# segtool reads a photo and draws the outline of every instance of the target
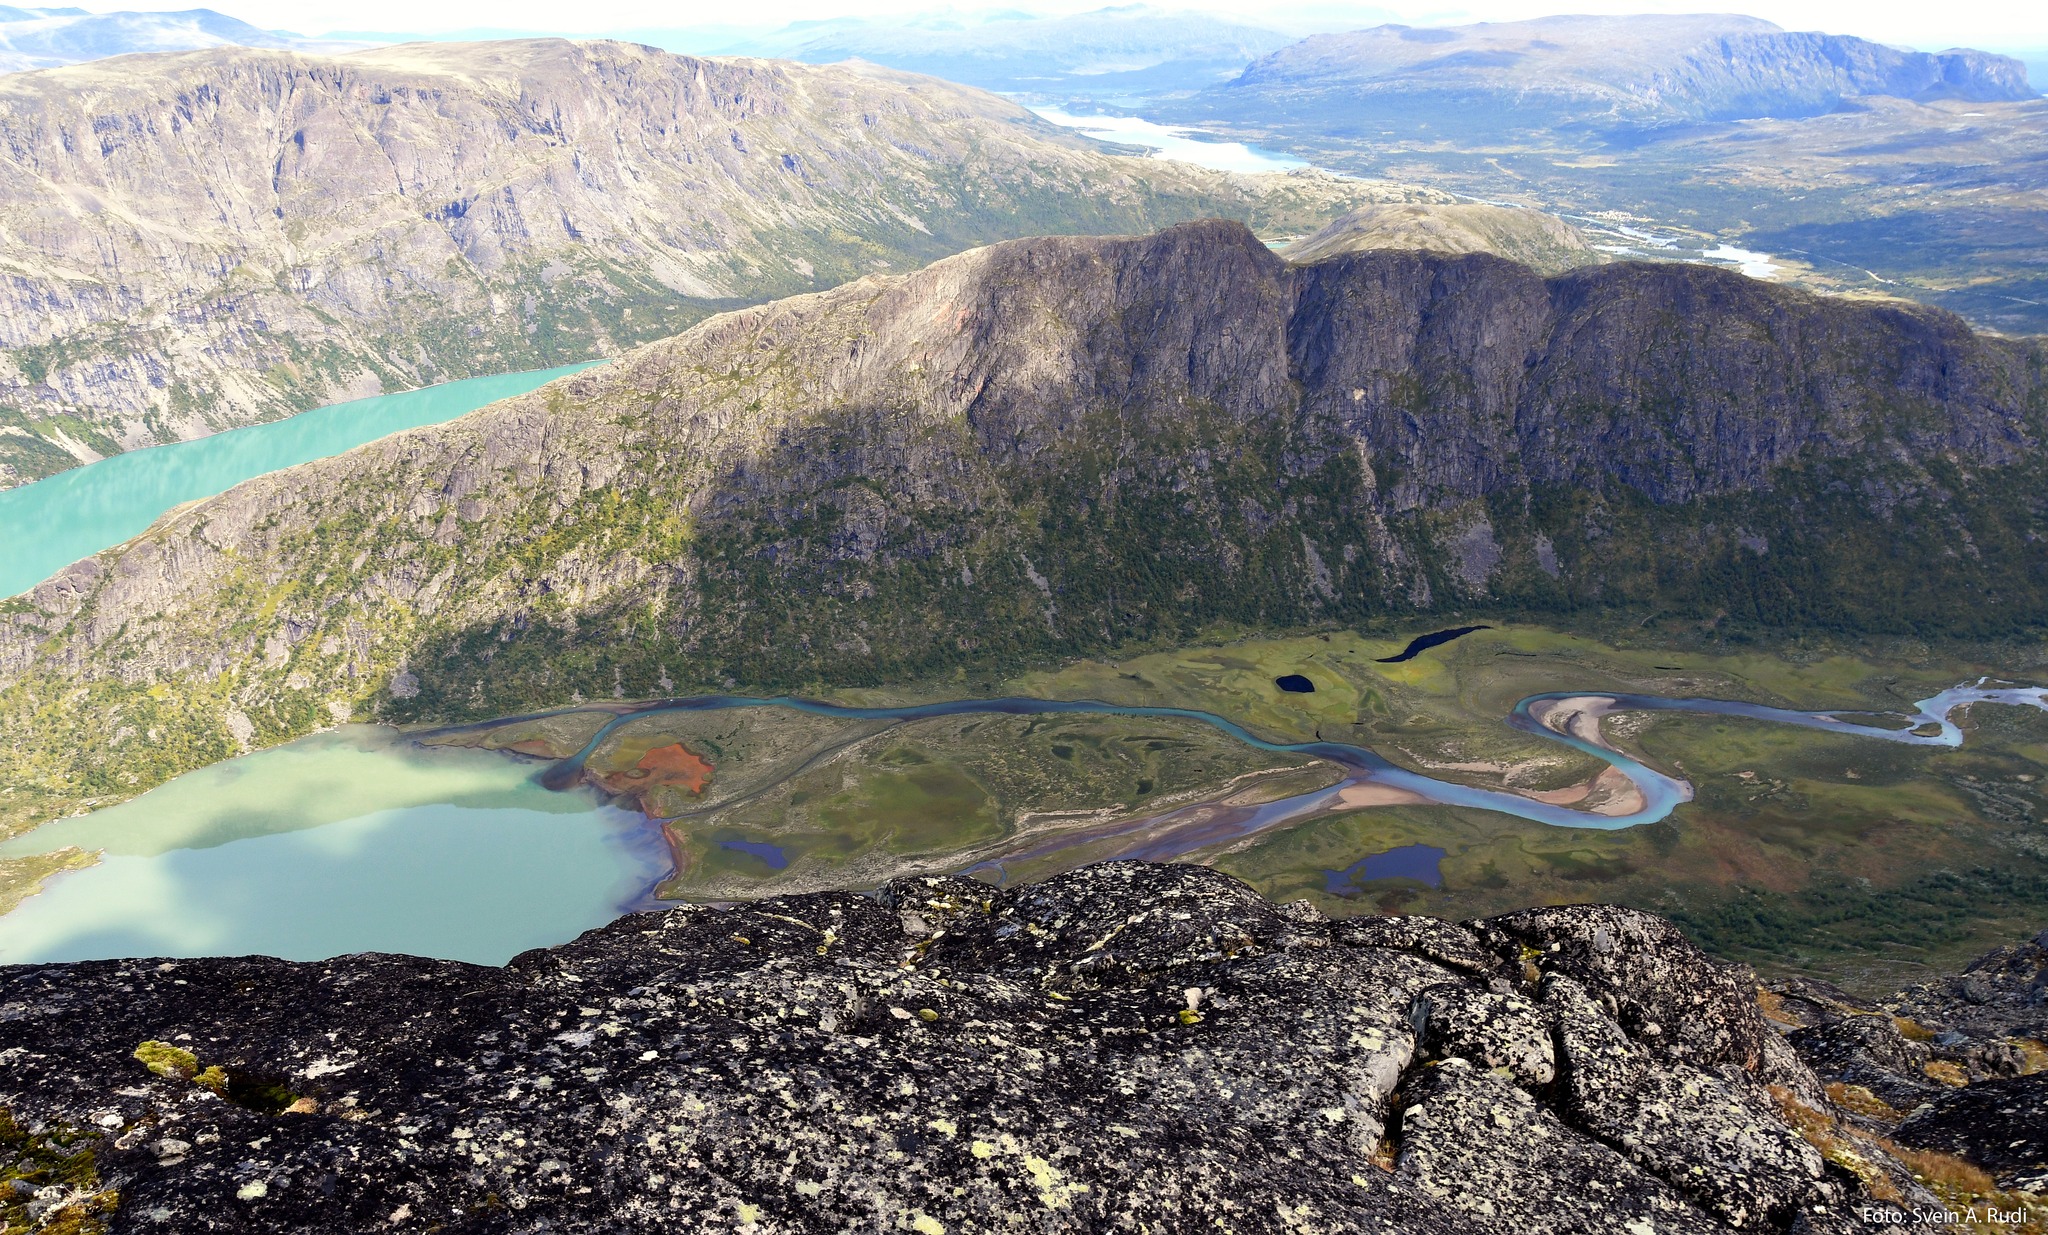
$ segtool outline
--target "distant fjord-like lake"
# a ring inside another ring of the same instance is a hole
[[[541,370],[483,377],[330,405],[277,421],[225,431],[201,439],[134,450],[0,493],[0,541],[9,547],[0,558],[0,597],[19,595],[70,563],[128,541],[179,504],[210,497],[266,472],[329,457],[398,431],[448,421],[499,400],[526,393],[548,382],[592,366],[586,363]]]
[[[1172,159],[1220,171],[1243,173],[1284,172],[1310,166],[1305,160],[1237,142],[1205,139],[1195,130],[1164,126],[1135,117],[1106,115],[1079,116],[1054,108],[1035,108],[1035,114],[1056,125],[1077,130],[1098,140],[1143,146],[1155,151],[1157,157]]]

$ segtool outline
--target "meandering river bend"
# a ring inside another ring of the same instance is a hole
[[[893,708],[859,707],[792,698],[707,696],[620,709],[579,753],[542,770],[485,750],[427,748],[393,731],[353,726],[193,772],[128,803],[54,824],[0,845],[0,859],[75,846],[102,854],[98,865],[57,876],[0,922],[0,963],[26,963],[124,956],[263,953],[303,960],[374,949],[499,964],[519,951],[564,940],[643,905],[670,865],[656,827],[579,785],[584,761],[618,725],[653,713],[779,707],[846,719],[896,721],[985,713],[1009,715],[1092,714],[1185,719],[1207,724],[1254,748],[1321,758],[1342,770],[1341,780],[1324,788],[1255,805],[1210,802],[1033,837],[965,869],[981,878],[1006,879],[1005,865],[1088,845],[1093,855],[1169,860],[1321,815],[1379,805],[1436,804],[1496,811],[1552,826],[1615,830],[1662,820],[1691,796],[1691,786],[1609,746],[1599,720],[1620,712],[1681,711],[1813,728],[1883,742],[1954,748],[1964,740],[1953,714],[1978,702],[2048,709],[2048,689],[1978,681],[1922,699],[1911,714],[1796,711],[1740,702],[1609,693],[1547,693],[1519,701],[1505,723],[1593,756],[1609,768],[1596,808],[1451,781],[1400,767],[1366,747],[1339,742],[1275,743],[1219,715],[1191,709],[1028,698],[968,699]]]

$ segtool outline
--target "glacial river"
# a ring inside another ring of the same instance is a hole
[[[9,548],[0,558],[0,598],[24,592],[65,566],[130,540],[175,506],[209,497],[264,473],[334,455],[402,430],[443,422],[591,366],[579,364],[543,370],[483,377],[330,405],[276,421],[222,432],[204,438],[126,452],[0,493],[0,538]]]
[[[657,827],[577,786],[582,763],[612,729],[651,712],[779,707],[850,719],[896,721],[969,714],[1166,716],[1208,724],[1256,749],[1320,757],[1343,771],[1335,785],[1257,805],[1207,803],[1040,836],[967,869],[982,878],[1005,879],[1004,863],[1047,856],[1084,844],[1118,856],[1166,860],[1318,816],[1375,805],[1434,804],[1489,810],[1559,827],[1617,830],[1660,820],[1691,796],[1691,786],[1609,746],[1598,721],[1619,712],[1677,711],[1799,726],[1884,742],[1940,747],[1961,745],[1956,710],[1983,702],[2048,709],[2048,689],[1977,682],[1938,693],[1905,713],[1804,712],[1730,701],[1617,694],[1544,693],[1518,702],[1505,723],[1591,755],[1613,771],[1598,810],[1445,780],[1399,767],[1365,747],[1337,742],[1273,743],[1220,716],[1189,709],[1023,698],[953,701],[897,708],[854,707],[791,698],[699,697],[620,712],[582,752],[540,771],[500,754],[459,748],[423,747],[389,730],[354,726],[195,771],[127,803],[50,825],[0,846],[0,859],[75,846],[103,854],[99,865],[59,875],[0,922],[0,964],[143,955],[272,954],[303,960],[374,949],[499,964],[523,949],[557,943],[640,906],[669,867]]]

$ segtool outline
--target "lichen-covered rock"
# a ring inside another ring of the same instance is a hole
[[[1334,922],[1331,933],[1338,942],[1357,947],[1377,947],[1414,953],[1453,970],[1480,977],[1505,976],[1513,971],[1498,955],[1488,949],[1476,934],[1460,925],[1417,914],[1387,917],[1354,917]]]
[[[1668,1181],[1697,1204],[1740,1230],[1779,1229],[1816,1204],[1835,1210],[1843,1198],[1825,1179],[1823,1157],[1777,1117],[1760,1084],[1726,1080],[1687,1063],[1660,1062],[1606,1017],[1580,984],[1558,972],[1545,980],[1543,1001],[1555,1018],[1566,1108],[1581,1126],[1618,1149],[1628,1160]]]
[[[1900,1122],[1895,1135],[1901,1144],[1953,1154],[1992,1172],[2000,1187],[2031,1192],[2048,1191],[2048,1073],[2036,1073],[2016,1078],[1988,1080],[1940,1093]]]
[[[1753,985],[1697,950],[1672,923],[1647,912],[1614,906],[1535,907],[1474,924],[1503,953],[1516,949],[1540,973],[1569,975],[1605,1007],[1610,1017],[1659,1062],[1684,1062],[1708,1071],[1755,1070],[1764,1060],[1771,1029],[1757,1007]]]
[[[1936,1096],[1944,1087],[1929,1076],[1925,1068],[1934,1059],[1927,1044],[1907,1039],[1889,1017],[1858,1015],[1796,1031],[1789,1035],[1790,1044],[1824,1081],[1863,1087],[1894,1109],[1907,1111]]]
[[[1577,1134],[1520,1088],[1462,1059],[1451,1059],[1419,1076],[1402,1119],[1398,1176],[1443,1208],[1457,1213],[1470,1229],[1505,1229],[1521,1231],[1665,1233],[1722,1232],[1728,1229],[1688,1204],[1665,1183],[1641,1171],[1606,1146]]]
[[[1550,1084],[1556,1073],[1550,1023],[1537,1006],[1519,995],[1472,989],[1468,986],[1444,984],[1426,989],[1416,1001],[1414,1016],[1426,1055],[1438,1059],[1463,1058],[1484,1068],[1502,1070],[1518,1085],[1535,1088]]]
[[[1727,1078],[1670,1062],[1602,1004],[1593,982],[1555,968],[1541,992],[1433,959],[1413,941],[1497,933],[1411,921],[1378,933],[1271,906],[1239,882],[1206,868],[1113,862],[1008,890],[957,879],[901,879],[872,896],[833,893],[639,914],[498,969],[383,955],[298,964],[262,958],[122,961],[0,969],[0,1103],[22,1127],[91,1146],[102,1187],[119,1190],[115,1232],[411,1232],[1270,1231],[1501,1235],[1531,1231],[1836,1230],[1866,1197],[1820,1174],[1791,1131],[1744,1089],[1763,1083],[1726,1057]],[[1679,937],[1632,923],[1630,971],[1696,979],[1705,960]],[[1545,936],[1559,941],[1612,928],[1614,910],[1545,910]],[[1563,1076],[1545,1085],[1537,1036],[1562,1047]],[[1696,1026],[1690,1041],[1739,1041],[1750,1028]]]

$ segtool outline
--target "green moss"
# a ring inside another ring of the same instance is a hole
[[[94,1135],[59,1125],[46,1125],[34,1131],[17,1123],[9,1109],[0,1106],[0,1229],[11,1235],[33,1231],[40,1235],[103,1235],[120,1202],[118,1192],[103,1185],[98,1171]],[[28,1203],[39,1190],[50,1187],[62,1188],[71,1200],[42,1214],[39,1223],[28,1220]]]
[[[148,1040],[140,1044],[133,1053],[133,1057],[140,1061],[153,1073],[161,1077],[178,1080],[193,1080],[199,1072],[199,1061],[192,1051],[155,1040]]]
[[[281,1082],[252,1074],[230,1071],[218,1064],[208,1065],[202,1070],[194,1052],[151,1039],[141,1044],[133,1054],[153,1072],[168,1079],[186,1080],[244,1108],[266,1114],[281,1114],[301,1098]]]

